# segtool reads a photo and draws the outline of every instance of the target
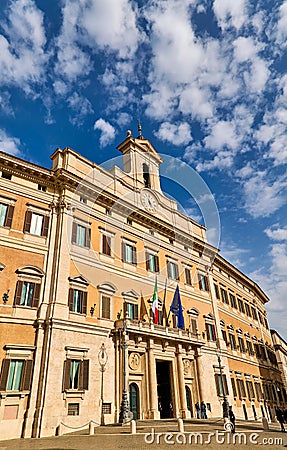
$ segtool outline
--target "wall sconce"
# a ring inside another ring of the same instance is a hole
[[[90,309],[90,315],[93,316],[95,311],[96,304],[94,304]]]
[[[8,302],[10,289],[9,288],[5,294],[4,292],[2,299],[3,297],[3,302],[5,306],[7,302]]]

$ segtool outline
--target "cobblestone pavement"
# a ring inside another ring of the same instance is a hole
[[[23,439],[0,441],[0,450],[62,450],[66,449],[73,450],[109,450],[122,449],[126,450],[167,449],[181,449],[185,448],[218,450],[223,449],[242,450],[254,449],[254,446],[258,445],[267,450],[278,450],[287,448],[287,434],[280,432],[280,424],[271,424],[269,431],[263,431],[261,423],[255,422],[238,422],[235,434],[224,431],[222,420],[196,420],[184,422],[184,433],[179,433],[177,421],[165,421],[156,421],[137,422],[137,435],[131,435],[129,426],[107,426],[95,428],[95,435],[89,436],[87,430],[62,436],[37,439]]]

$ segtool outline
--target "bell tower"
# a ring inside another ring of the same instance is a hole
[[[124,172],[130,175],[136,181],[139,188],[148,188],[161,192],[159,172],[159,165],[163,162],[160,156],[148,140],[143,137],[141,126],[139,123],[138,128],[139,136],[136,138],[132,137],[132,133],[128,129],[126,139],[116,148],[122,152],[124,161]]]

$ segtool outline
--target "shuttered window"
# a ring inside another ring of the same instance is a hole
[[[253,399],[255,398],[255,394],[253,384],[250,380],[246,381],[248,396],[249,399]]]
[[[30,390],[32,374],[33,362],[32,360],[16,359],[3,359],[2,366],[0,378],[0,391],[25,391]]]
[[[126,317],[126,312],[128,313],[128,317],[133,320],[138,320],[138,305],[133,303],[125,302],[124,305],[124,317]]]
[[[70,311],[82,314],[86,314],[87,310],[87,292],[76,289],[69,288],[69,297],[68,301],[69,305],[69,309]]]
[[[229,339],[230,345],[232,350],[236,350],[237,348],[237,346],[234,334],[230,333],[229,334]]]
[[[230,293],[229,292],[229,296],[231,304],[231,306],[236,309],[237,309],[237,304],[236,299],[234,294]]]
[[[111,298],[108,296],[102,295],[101,300],[101,317],[105,319],[111,319]]]
[[[227,292],[224,288],[220,288],[221,294],[222,302],[226,304],[229,304],[228,295],[227,297]]]
[[[179,280],[179,275],[178,264],[174,262],[170,261],[167,261],[167,266],[168,278],[176,280]]]
[[[237,387],[238,393],[240,398],[245,398],[246,396],[246,392],[245,388],[244,381],[240,379],[237,379]]]
[[[215,379],[217,391],[217,395],[220,396],[227,395],[229,394],[228,389],[226,375],[215,374]]]
[[[102,235],[102,253],[106,255],[111,256],[111,237],[107,235],[103,234]]]
[[[185,282],[186,284],[191,286],[192,284],[191,270],[189,268],[185,268]]]
[[[146,252],[146,269],[149,271],[155,272],[159,272],[159,259],[158,255],[152,253]]]
[[[131,244],[124,242],[122,242],[122,261],[132,264],[136,265],[137,263],[136,247]]]
[[[191,318],[190,321],[190,327],[191,333],[196,334],[197,334],[197,320],[195,318]]]
[[[86,227],[75,222],[74,221],[72,228],[72,243],[84,247],[90,248],[90,242],[91,232],[90,228]]]
[[[38,283],[33,283],[26,281],[22,281],[18,280],[16,286],[14,301],[14,305],[27,306],[34,308],[37,308],[39,304],[40,293],[40,289],[41,285]]]
[[[231,378],[231,381],[233,393],[234,397],[238,396],[237,395],[237,392],[235,380],[234,378]]]
[[[199,273],[198,274],[198,279],[199,289],[205,291],[209,291],[209,286],[208,277],[206,275]]]
[[[89,380],[89,360],[72,359],[68,359],[64,361],[63,378],[63,391],[70,390],[88,390]]]
[[[216,336],[215,327],[213,324],[207,323],[206,322],[206,326],[207,340],[210,341],[214,341],[216,340]]]
[[[10,228],[12,223],[13,216],[14,210],[14,206],[1,203],[0,204],[0,226],[2,226]]]
[[[246,352],[245,351],[245,348],[244,341],[242,337],[238,337],[239,348],[242,353]]]
[[[47,237],[48,233],[49,225],[49,220],[50,222],[49,216],[36,213],[33,212],[29,210],[26,211],[26,212],[23,231],[27,233],[30,233],[35,235]]]

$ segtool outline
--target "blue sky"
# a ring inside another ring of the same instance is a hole
[[[49,155],[58,147],[69,146],[98,164],[119,155],[115,147],[125,138],[126,129],[131,129],[137,136],[137,118],[141,120],[144,136],[150,140],[158,151],[178,158],[192,166],[204,180],[213,194],[219,211],[221,224],[221,240],[219,246],[223,255],[261,286],[272,299],[268,307],[270,325],[286,337],[287,321],[286,305],[287,301],[287,172],[287,1],[247,0],[134,0],[65,0],[54,2],[43,0],[2,0],[0,15],[0,149],[50,168]],[[181,202],[187,213],[200,220],[199,210],[183,195]],[[176,197],[180,191],[166,181],[164,188]]]

